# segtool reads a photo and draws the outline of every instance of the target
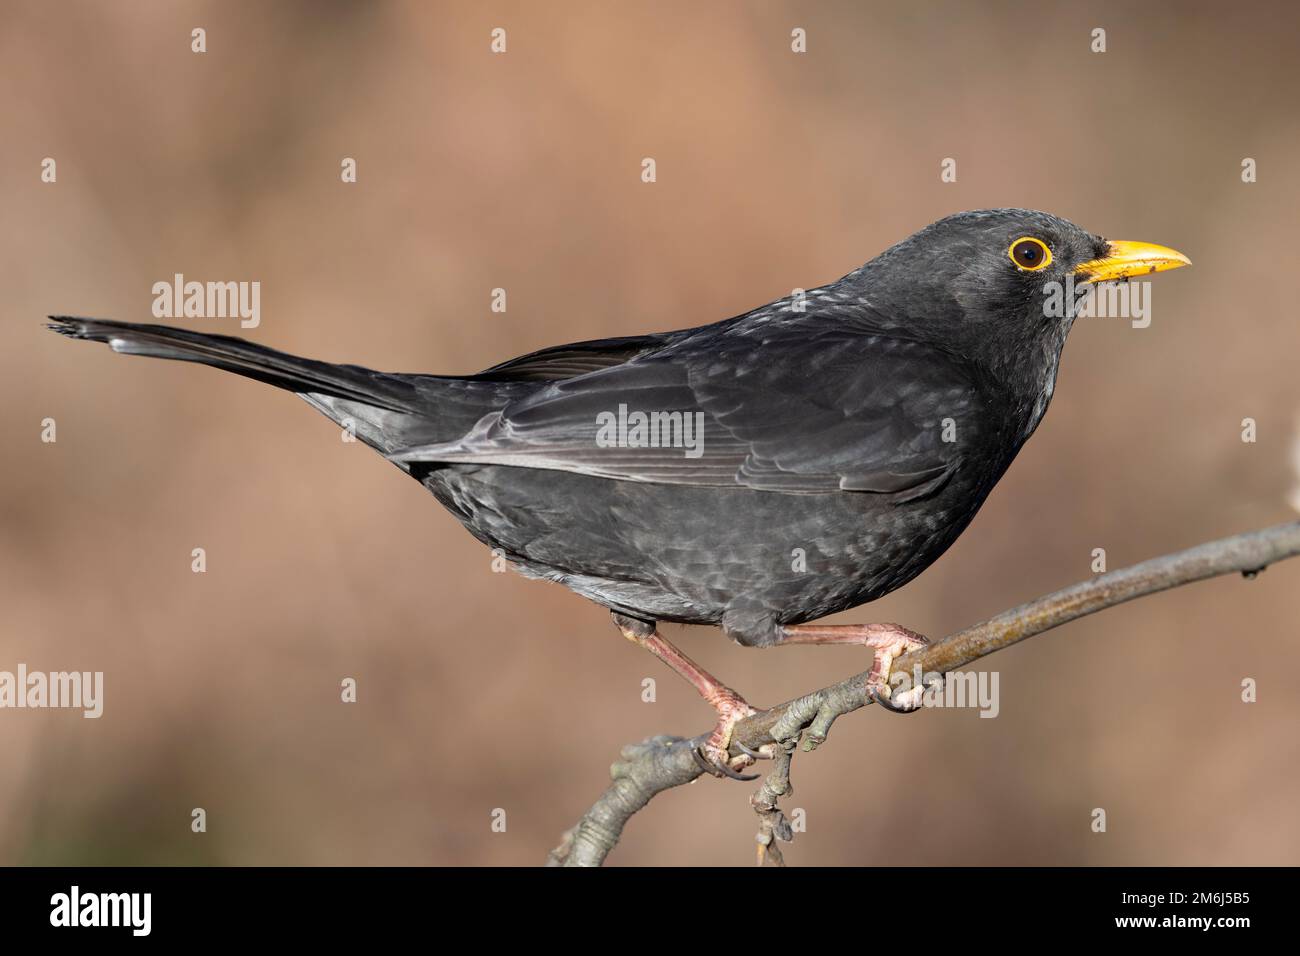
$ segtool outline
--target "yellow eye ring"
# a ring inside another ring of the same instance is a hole
[[[1023,237],[1014,241],[1008,249],[1008,256],[1019,271],[1032,272],[1039,271],[1047,267],[1052,261],[1051,251],[1045,243],[1035,237]]]

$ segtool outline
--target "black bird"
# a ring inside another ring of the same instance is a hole
[[[1001,209],[960,213],[935,222],[835,282],[713,324],[678,331],[574,343],[541,350],[466,376],[391,374],[298,358],[235,338],[151,325],[54,316],[49,327],[65,335],[105,342],[118,352],[203,363],[293,391],[416,478],[478,539],[501,552],[525,575],[553,580],[610,609],[620,630],[692,682],[719,714],[719,725],[700,752],[715,771],[733,775],[753,758],[729,753],[731,726],[752,711],[741,697],[705,672],[657,633],[657,621],[715,625],[740,644],[860,643],[873,649],[872,696],[896,710],[916,707],[921,688],[890,694],[890,661],[925,640],[897,624],[814,626],[809,621],[874,600],[909,582],[943,553],[962,532],[1040,421],[1052,396],[1062,349],[1074,315],[1060,295],[1079,285],[1172,269],[1190,263],[1184,255],[1160,246],[1106,240],[1052,214]]]

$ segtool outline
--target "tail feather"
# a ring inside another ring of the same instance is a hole
[[[206,334],[165,326],[51,315],[47,328],[72,338],[104,342],[117,352],[206,364],[300,394],[320,394],[402,413],[419,413],[420,404],[415,385],[407,378],[374,371],[357,366],[332,364],[297,357],[230,336]]]

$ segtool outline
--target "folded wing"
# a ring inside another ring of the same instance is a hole
[[[914,498],[935,492],[961,464],[960,450],[973,437],[978,397],[964,369],[952,358],[918,342],[832,329],[804,333],[796,348],[771,349],[761,336],[724,336],[704,349],[685,339],[657,351],[632,342],[612,348],[610,359],[590,354],[560,357],[568,372],[576,361],[589,363],[595,370],[553,382],[481,418],[473,429],[457,440],[400,449],[388,457],[401,462],[494,464],[557,470],[628,481],[757,489],[791,493],[823,493],[846,490]],[[509,368],[489,372],[509,376]]]

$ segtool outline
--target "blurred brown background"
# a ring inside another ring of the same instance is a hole
[[[686,685],[618,637],[605,612],[556,586],[491,572],[490,556],[415,484],[290,395],[205,368],[122,357],[42,330],[51,311],[150,322],[151,284],[171,277],[262,282],[262,326],[242,333],[235,319],[178,321],[320,358],[404,371],[468,372],[553,342],[702,324],[834,279],[935,218],[962,209],[1011,205],[1047,209],[1111,237],[1161,242],[1188,253],[1196,265],[1155,281],[1152,327],[1083,319],[1067,349],[1053,410],[966,535],[915,584],[845,619],[897,621],[936,637],[1088,574],[1092,548],[1105,547],[1112,568],[1221,535],[1290,519],[1299,400],[1294,290],[1300,147],[1294,46],[1300,14],[1292,3],[1193,4],[528,3],[30,3],[0,2],[0,424],[0,668],[104,670],[106,714],[97,722],[68,711],[0,711],[0,861],[21,863],[536,864],[603,787],[620,745],[654,733],[700,733],[711,716]],[[872,710],[842,720],[825,749],[795,762],[796,797],[809,822],[788,855],[796,863],[1300,864],[1298,563],[1179,590],[1107,612],[988,659],[1001,672],[1001,716],[941,710],[903,721]],[[746,864],[752,860],[749,788],[707,780],[663,796],[633,821],[611,864]],[[743,650],[706,629],[668,629],[687,651],[759,704],[771,704],[862,669],[854,649]],[[359,703],[339,703],[342,677],[358,678]],[[1258,704],[1238,700],[1244,676],[1260,681]],[[208,810],[209,833],[190,833],[191,807]],[[342,157],[358,159],[359,183],[340,183]],[[508,313],[489,312],[490,289],[508,289]],[[1109,833],[1090,833],[1091,808],[1108,810]],[[495,26],[508,30],[508,54],[488,52]],[[942,158],[958,159],[958,183],[939,182]],[[1108,53],[1089,52],[1092,28],[1107,28]],[[191,548],[207,548],[208,573],[190,572]],[[1241,183],[1241,158],[1258,160],[1259,182]],[[658,183],[639,181],[644,156],[658,160]],[[57,444],[38,440],[44,417],[58,420]],[[808,53],[790,52],[792,28],[807,29]],[[206,28],[208,53],[189,51],[193,27]],[[57,159],[57,184],[40,182],[42,158]],[[1242,418],[1258,420],[1258,443],[1240,441]],[[658,703],[640,702],[645,676],[658,679]],[[496,807],[507,809],[507,833],[490,832]]]

